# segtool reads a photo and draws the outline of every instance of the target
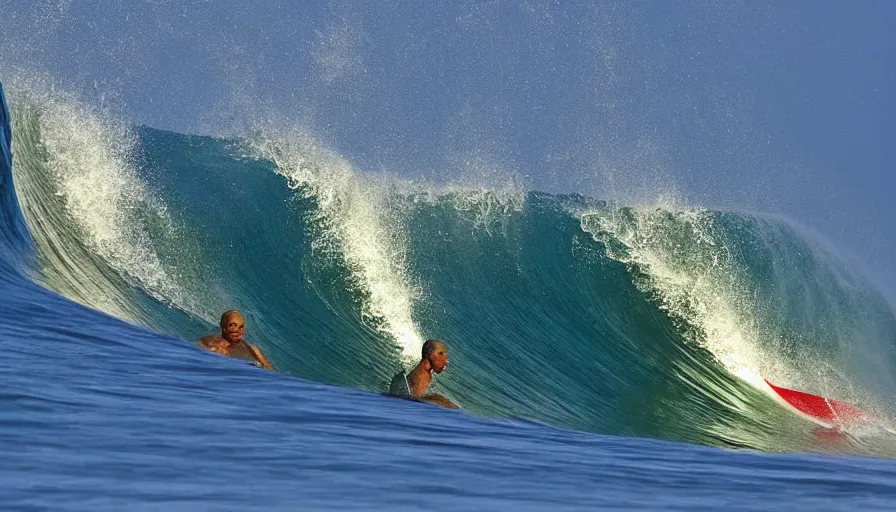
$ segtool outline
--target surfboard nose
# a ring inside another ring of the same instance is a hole
[[[852,422],[869,420],[872,416],[849,403],[821,396],[777,386],[764,378],[767,385],[785,402],[800,412],[815,419],[837,427]]]

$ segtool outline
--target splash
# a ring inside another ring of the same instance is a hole
[[[84,304],[134,321],[142,321],[138,310],[122,298],[110,280],[115,280],[92,259],[97,256],[120,276],[161,302],[189,311],[198,308],[179,284],[176,270],[162,262],[157,250],[158,241],[151,236],[150,228],[176,235],[177,227],[165,205],[149,192],[136,170],[136,137],[131,128],[108,114],[84,104],[71,95],[32,81],[14,84],[12,90],[15,172],[18,194],[36,239],[41,257],[54,262],[42,276],[48,286],[65,291]],[[88,253],[78,253],[72,244],[84,244]]]
[[[781,219],[766,219],[751,215],[683,207],[672,203],[638,208],[612,206],[603,210],[578,212],[582,228],[605,246],[609,257],[627,265],[638,288],[655,299],[689,341],[711,352],[724,369],[766,394],[773,396],[764,379],[783,385],[845,400],[882,413],[886,409],[871,389],[887,386],[888,371],[871,378],[866,370],[884,363],[869,359],[868,353],[882,353],[875,344],[880,335],[855,338],[880,322],[880,297],[873,287],[848,271],[842,260],[825,247],[811,242]]]
[[[713,212],[700,209],[689,209],[668,204],[649,208],[610,208],[605,211],[579,213],[582,228],[607,247],[608,256],[629,266],[636,277],[635,283],[643,292],[657,297],[661,306],[679,325],[692,341],[708,349],[729,372],[758,387],[762,385],[761,376],[770,354],[761,352],[759,338],[764,334],[761,324],[751,315],[752,291],[745,284],[746,277],[732,256],[732,251],[715,224]]]
[[[399,214],[390,207],[388,187],[384,184],[361,178],[346,161],[325,150],[309,135],[296,131],[256,137],[248,142],[251,148],[259,157],[273,161],[279,174],[287,178],[288,186],[317,201],[318,209],[311,220],[324,226],[323,236],[314,241],[315,250],[341,254],[356,281],[368,296],[361,315],[373,326],[396,341],[407,361],[419,355],[423,340],[413,319],[414,301],[421,296],[421,289],[411,284],[413,280],[406,257],[406,244]]]

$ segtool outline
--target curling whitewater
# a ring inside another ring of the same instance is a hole
[[[790,289],[769,270],[791,255],[781,245],[812,251],[812,264],[798,267],[816,280],[806,290],[814,302],[867,308],[883,334],[893,325],[879,296],[785,224],[741,215],[666,209],[633,210],[581,198],[509,191],[415,188],[390,179],[367,179],[302,139],[276,135],[253,141],[229,141],[124,127],[69,98],[18,90],[13,100],[12,156],[2,147],[3,237],[0,287],[3,330],[0,501],[5,509],[189,509],[300,508],[557,510],[602,507],[748,509],[888,507],[896,491],[894,466],[890,460],[832,456],[759,454],[657,440],[646,437],[758,450],[886,454],[887,438],[820,435],[735,374],[758,360],[756,371],[775,351],[758,343],[745,352],[722,351],[717,307],[704,308],[702,280],[717,279],[719,293]],[[468,409],[457,413],[379,396],[390,373],[404,363],[423,335],[439,335],[452,345],[452,366],[439,385]],[[268,351],[282,374],[271,374],[197,350],[186,342],[213,328],[214,314],[227,305],[245,310],[253,339]],[[800,333],[799,308],[772,301],[755,309],[767,322],[740,332],[746,344],[778,329]],[[887,379],[867,380],[843,363],[839,375],[862,391],[848,398],[886,406]],[[839,363],[848,324],[810,348],[831,367]],[[721,261],[712,247],[753,247],[752,256]],[[797,356],[779,364],[795,378],[804,370]],[[808,343],[810,331],[786,339]]]

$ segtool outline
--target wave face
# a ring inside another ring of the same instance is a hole
[[[0,278],[4,278],[21,269],[20,265],[25,257],[30,246],[27,230],[20,211],[12,178],[12,132],[10,120],[10,112],[2,84],[0,84],[0,201],[2,201],[2,211],[0,211]]]
[[[893,405],[896,320],[886,300],[831,250],[783,218],[665,205],[635,208],[581,197],[528,192],[518,188],[482,189],[410,183],[390,176],[359,173],[300,132],[267,130],[245,140],[223,140],[127,126],[62,94],[22,88],[13,92],[13,170],[3,172],[4,265],[29,270],[37,282],[77,302],[188,342],[214,330],[217,316],[224,309],[241,308],[248,322],[247,338],[264,348],[279,371],[334,385],[382,392],[393,374],[413,361],[426,337],[442,338],[450,345],[451,366],[435,385],[470,411],[498,417],[521,417],[578,430],[772,451],[813,450],[889,453],[888,445],[873,432],[832,448],[815,434],[815,426],[786,411],[769,396],[760,379],[854,402],[884,418]],[[29,268],[27,249],[32,238],[37,261]],[[16,196],[8,185],[15,177]]]

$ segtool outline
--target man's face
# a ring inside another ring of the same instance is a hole
[[[440,374],[445,368],[448,363],[448,354],[447,347],[441,346],[434,352],[430,355],[428,359],[432,368],[435,373]]]
[[[245,322],[242,316],[238,314],[230,314],[225,319],[223,323],[221,337],[231,343],[235,343],[241,341],[243,337],[245,328]]]

